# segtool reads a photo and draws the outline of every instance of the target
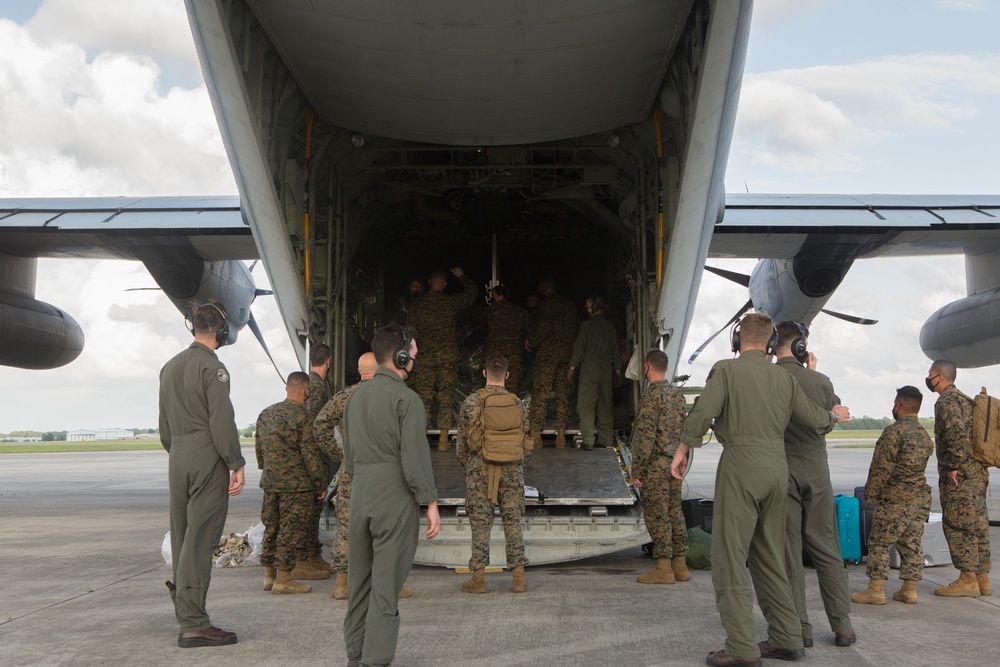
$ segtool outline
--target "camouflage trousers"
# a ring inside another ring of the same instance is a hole
[[[519,463],[503,464],[499,483],[498,498],[506,545],[506,561],[508,568],[527,565],[522,534],[521,520],[525,507],[523,488],[524,482],[524,463]],[[472,555],[469,562],[470,571],[488,567],[490,560],[490,536],[494,521],[493,505],[488,498],[488,477],[485,465],[473,467],[466,475],[466,508],[472,531]]]
[[[888,579],[890,546],[895,545],[900,557],[901,564],[899,579],[918,581],[922,579],[923,561],[922,537],[929,510],[929,500],[916,507],[913,502],[890,502],[880,501],[875,506],[868,546],[867,577],[874,579]]]
[[[990,571],[991,561],[989,528],[986,498],[989,481],[987,468],[974,460],[968,467],[968,475],[963,478],[960,470],[957,488],[947,480],[944,474],[940,474],[939,487],[943,518],[943,526],[954,566],[963,572],[986,573]]]
[[[523,372],[523,359],[520,341],[509,345],[484,345],[483,354],[484,360],[491,355],[496,354],[502,355],[508,362],[508,371],[509,375],[505,382],[505,387],[507,391],[516,394],[519,388],[520,382]]]
[[[683,481],[672,477],[669,472],[656,471],[647,473],[645,477],[639,478],[642,483],[641,498],[644,522],[653,542],[653,557],[669,559],[673,557],[686,555],[688,550],[687,539],[687,528],[681,505],[681,496]]]
[[[571,415],[569,398],[573,383],[567,378],[568,360],[561,355],[549,355],[540,351],[535,361],[530,418],[532,434],[539,434],[545,429],[550,390],[555,392],[555,409],[554,428],[565,428],[569,421]]]
[[[261,519],[265,529],[262,547],[261,564],[265,566],[272,566],[281,571],[291,571],[296,563],[307,550],[309,537],[308,522],[311,520],[317,494],[310,492],[291,492],[285,493],[265,492],[261,512]]]
[[[348,538],[351,496],[353,483],[352,478],[342,467],[338,474],[338,484],[336,500],[336,512],[337,530],[331,548],[331,571],[338,573],[346,573],[348,568]]]
[[[454,401],[454,394],[457,383],[457,370],[456,361],[451,357],[439,359],[433,358],[427,359],[424,355],[420,355],[420,365],[415,376],[415,387],[424,405],[426,421],[429,426],[432,422],[431,413],[433,404],[436,397],[438,405],[437,427],[442,430],[447,430],[451,428],[453,423]]]

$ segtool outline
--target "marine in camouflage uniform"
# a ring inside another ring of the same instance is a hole
[[[314,419],[321,409],[330,400],[332,392],[326,378],[331,363],[330,348],[324,344],[313,345],[310,351],[312,368],[309,374],[309,392],[305,406],[310,415]],[[313,514],[309,524],[310,536],[306,543],[306,550],[301,554],[301,559],[313,559],[314,565],[325,567],[329,566],[322,559],[322,552],[323,546],[319,539],[319,524],[324,504],[324,500],[315,500]],[[327,469],[327,485],[330,480],[329,468],[330,460],[324,456]],[[316,364],[318,351],[318,358],[323,358],[322,363]]]
[[[508,376],[505,382],[506,389],[517,394],[523,370],[523,343],[522,332],[530,332],[532,323],[531,317],[526,310],[508,300],[503,285],[493,289],[494,301],[485,311],[484,318],[489,333],[483,346],[483,358],[493,355],[502,355],[508,362]]]
[[[342,438],[346,440],[343,423],[344,412],[348,398],[361,385],[360,383],[346,387],[337,392],[318,414],[314,423],[315,437],[323,453],[332,461],[343,462],[343,451],[337,443],[334,430],[340,426]],[[336,506],[337,531],[331,547],[331,571],[337,573],[347,573],[347,554],[352,478],[342,465],[338,472],[338,480]]]
[[[550,282],[544,282],[538,286],[542,298],[534,315],[535,325],[526,343],[527,349],[535,351],[534,372],[530,421],[536,447],[541,444],[541,433],[545,429],[549,394],[555,390],[555,429],[564,430],[570,418],[569,396],[572,388],[567,373],[573,344],[579,328],[579,316],[572,302],[556,293],[555,286]]]
[[[926,482],[926,466],[934,447],[926,431],[920,424],[916,414],[908,414],[901,417],[885,429],[877,441],[865,488],[865,500],[875,507],[869,546],[867,574],[870,578],[886,579],[888,574],[890,545],[896,545],[901,560],[900,579],[918,581],[922,578],[923,560],[922,537],[925,523],[929,517],[931,501],[931,488]]]
[[[259,486],[265,491],[261,514],[265,529],[261,560],[263,565],[275,567],[277,571],[291,572],[310,537],[309,524],[315,499],[325,489],[326,475],[326,464],[313,436],[312,419],[303,404],[288,399],[264,409],[258,418],[256,426],[256,453],[258,466],[262,472]]]
[[[963,572],[961,578],[951,585],[935,590],[937,595],[978,597],[992,592],[987,573],[991,570],[990,538],[986,499],[989,482],[988,468],[972,456],[972,402],[954,386],[955,368],[951,362],[940,360],[933,363],[926,383],[930,389],[940,394],[935,404],[935,441],[939,479],[939,490],[943,516],[943,526],[954,566]]]
[[[686,403],[682,391],[661,378],[650,383],[642,395],[635,420],[632,444],[633,477],[641,482],[641,500],[645,525],[653,542],[653,557],[669,560],[675,557],[685,557],[688,550],[686,524],[681,505],[681,493],[683,482],[670,474],[670,464],[680,442],[686,413]]]
[[[452,427],[454,392],[457,385],[457,366],[460,356],[456,339],[456,316],[459,311],[473,304],[477,295],[477,289],[474,283],[466,277],[459,267],[451,271],[459,279],[463,292],[445,295],[443,289],[448,284],[444,272],[436,272],[430,277],[431,290],[425,295],[416,300],[407,319],[419,343],[420,360],[415,379],[416,390],[424,405],[426,422],[430,423],[432,405],[436,396],[438,404],[437,426],[442,432],[442,445],[447,443],[446,432]]]
[[[469,563],[470,570],[481,570],[489,565],[490,535],[494,521],[493,505],[488,496],[488,474],[480,453],[484,436],[481,423],[482,411],[482,398],[479,392],[473,392],[464,401],[459,411],[457,447],[456,451],[458,462],[466,470],[466,507],[472,531],[472,554]],[[524,410],[523,428],[525,436],[525,461],[491,465],[497,465],[501,470],[498,491],[498,502],[506,541],[506,562],[509,569],[528,564],[524,548],[521,521],[525,508],[524,489],[524,465],[530,453],[529,425],[526,410]],[[491,394],[507,394],[507,390],[501,385],[488,383],[484,390]]]

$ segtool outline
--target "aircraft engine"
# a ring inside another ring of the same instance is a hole
[[[36,370],[58,368],[76,359],[84,348],[84,335],[80,326],[70,315],[51,305],[33,298],[0,290],[0,365]]]
[[[924,353],[932,360],[946,358],[952,361],[960,368],[977,368],[1000,363],[1000,288],[968,296],[944,306],[929,317],[920,331],[919,342]]]
[[[767,313],[775,321],[792,320],[808,323],[814,319],[846,273],[851,264],[839,266],[826,262],[816,265],[803,261],[799,257],[792,259],[761,259],[751,274],[748,287],[751,299],[756,310]]]

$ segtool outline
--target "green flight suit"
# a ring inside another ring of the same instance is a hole
[[[803,637],[812,637],[812,627],[808,620],[805,593],[805,576],[802,557],[803,542],[816,568],[822,601],[833,632],[849,632],[852,628],[849,614],[851,603],[847,572],[841,557],[834,498],[828,463],[825,436],[812,429],[790,422],[784,433],[784,445],[789,474],[785,529],[785,561],[796,607],[801,623]],[[792,356],[777,360],[777,366],[787,371],[795,378],[804,394],[820,407],[828,410],[841,402],[828,377],[805,367]]]
[[[827,433],[837,421],[836,415],[813,404],[790,375],[767,360],[762,351],[749,350],[736,359],[717,362],[710,371],[703,391],[685,422],[683,443],[696,448],[714,420],[715,437],[725,447],[717,469],[713,523],[712,577],[718,611],[727,634],[725,649],[730,656],[755,657],[761,655],[755,638],[751,579],[746,566],[749,556],[759,602],[768,624],[768,639],[771,646],[795,650],[803,647],[801,629],[785,568],[784,545],[785,506],[789,471],[785,459],[783,433],[790,421]]]
[[[167,362],[160,372],[159,403],[159,431],[162,444],[169,456],[168,467],[171,545],[175,591],[171,592],[181,633],[203,631],[212,627],[206,608],[206,600],[211,574],[213,555],[221,537],[228,510],[229,473],[245,466],[231,402],[228,371],[211,349],[195,341],[190,347]]]
[[[345,439],[344,469],[353,478],[353,495],[350,512],[348,548],[348,607],[344,620],[344,637],[349,666],[389,665],[394,658],[399,629],[398,596],[411,567],[417,544],[420,514],[419,506],[436,500],[423,405],[418,395],[407,387],[400,377],[386,368],[379,368],[373,378],[360,385],[348,399],[343,430],[351,435]]]
[[[573,345],[569,366],[579,369],[579,382],[577,392],[577,409],[583,444],[588,447],[597,444],[607,447],[614,446],[613,434],[612,377],[615,371],[621,371],[621,356],[619,351],[618,334],[613,324],[602,315],[597,314],[582,323]]]

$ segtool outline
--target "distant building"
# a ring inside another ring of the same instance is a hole
[[[129,429],[101,429],[97,430],[77,430],[67,432],[67,441],[72,442],[85,442],[99,440],[109,440],[132,439],[134,436],[133,431]]]

